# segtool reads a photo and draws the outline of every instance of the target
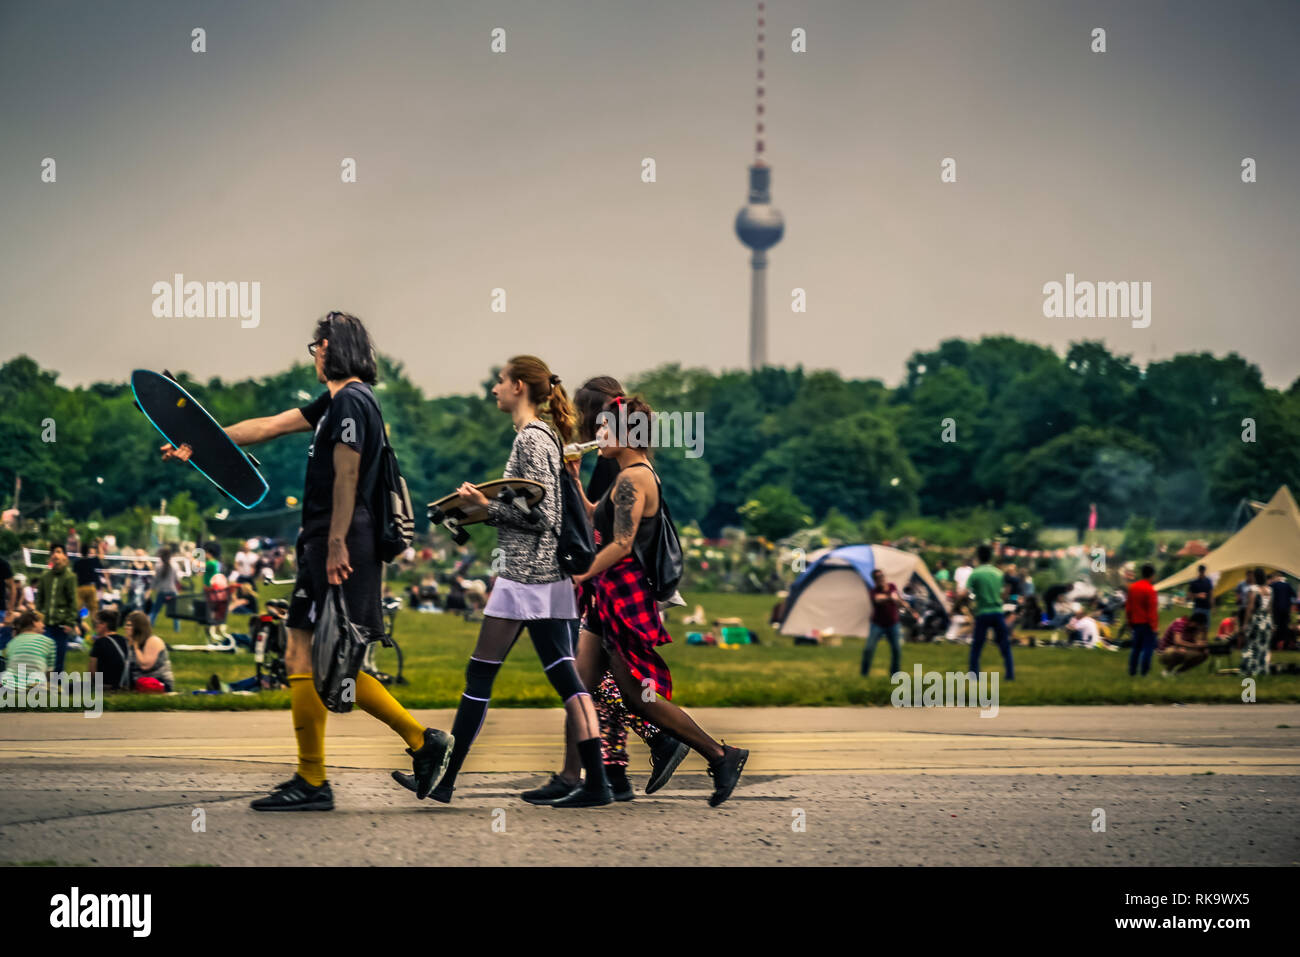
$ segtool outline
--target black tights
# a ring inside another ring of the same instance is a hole
[[[467,755],[485,720],[496,675],[525,626],[548,678],[565,703],[569,725],[576,727],[578,741],[598,739],[599,731],[590,697],[579,678],[574,663],[570,638],[570,622],[560,619],[547,619],[523,621],[485,616],[474,651],[467,666],[467,682],[452,727],[455,743],[441,786],[452,787]]]

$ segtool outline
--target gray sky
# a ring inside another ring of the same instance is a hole
[[[728,0],[473,2],[0,2],[0,301],[5,306],[0,361],[25,351],[70,384],[125,379],[133,367],[184,369],[200,377],[264,374],[303,358],[313,319],[332,307],[357,312],[427,392],[465,391],[511,353],[537,352],[570,383],[595,373],[626,375],[670,360],[724,370],[747,362],[748,254],[731,231],[752,154],[755,4]],[[1004,333],[1055,345],[1095,337],[1143,362],[1183,351],[1241,352],[1279,386],[1300,372],[1296,304],[1300,299],[1300,2],[1270,2],[768,2],[767,153],[787,236],[770,254],[770,360],[898,381],[907,355],[949,337]],[[1070,271],[1081,280],[1152,282],[1152,325],[1141,330],[1120,319],[1044,319],[1042,285]],[[179,271],[189,280],[261,282],[261,326],[243,330],[236,319],[155,319],[151,286]],[[340,183],[342,157],[358,160],[358,184]],[[1090,53],[1090,29],[1106,27],[1108,53]],[[1259,183],[1241,183],[1240,161],[1257,159]],[[656,158],[658,183],[640,182],[641,158]],[[507,30],[507,53],[489,52],[491,28]],[[489,311],[492,288],[507,289],[508,313]],[[791,288],[807,290],[808,313],[790,312]],[[939,162],[956,158],[958,182],[941,184]],[[792,28],[807,29],[808,53],[790,52]],[[192,27],[207,29],[207,53],[190,52]],[[43,157],[56,158],[58,183],[40,182]]]

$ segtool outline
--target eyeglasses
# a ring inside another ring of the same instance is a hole
[[[321,344],[321,340],[316,340],[307,344],[309,356],[315,357],[318,349]]]

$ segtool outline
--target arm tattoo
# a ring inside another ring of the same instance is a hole
[[[637,491],[631,479],[625,476],[620,478],[614,492],[614,538],[619,541],[626,541],[631,542],[635,534],[636,528],[633,521],[632,512],[637,496]]]

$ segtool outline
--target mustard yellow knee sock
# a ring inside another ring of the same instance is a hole
[[[400,736],[412,750],[419,750],[424,744],[424,728],[390,693],[385,686],[371,675],[363,671],[358,673],[356,704],[363,710],[382,721]]]
[[[316,692],[311,674],[288,675],[291,694],[291,711],[298,748],[299,761],[297,773],[313,786],[318,787],[326,780],[324,760],[324,740],[327,711]]]

